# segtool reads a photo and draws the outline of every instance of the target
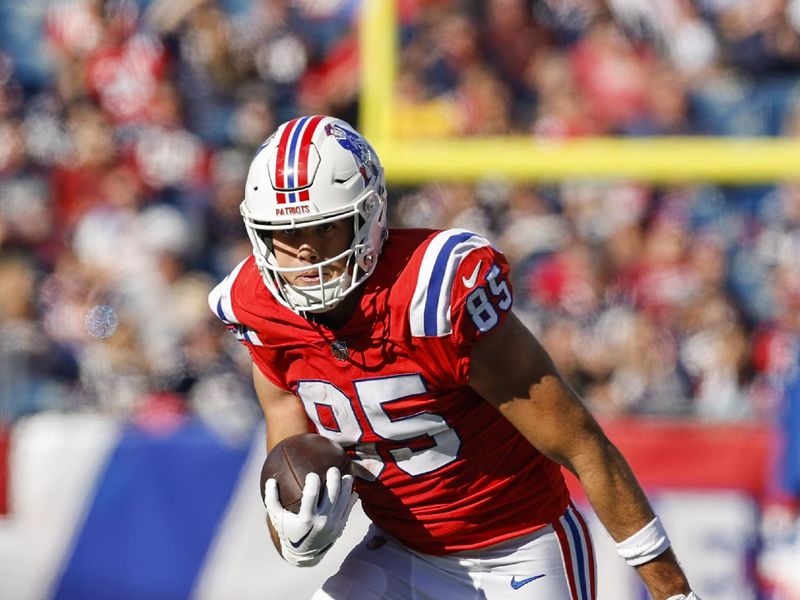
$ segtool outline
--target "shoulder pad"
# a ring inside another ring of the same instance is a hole
[[[416,284],[410,307],[410,323],[412,335],[416,337],[440,337],[452,333],[452,327],[450,310],[453,284],[459,266],[464,257],[475,249],[490,246],[490,242],[477,234],[461,229],[450,229],[437,234],[427,246],[420,266]]]
[[[259,346],[263,345],[262,341],[254,330],[241,322],[234,311],[232,299],[232,289],[243,267],[251,257],[248,257],[238,264],[225,279],[220,282],[210,293],[208,299],[209,306],[219,319],[228,326],[229,331],[240,341]]]
[[[249,258],[249,257],[239,263],[210,293],[208,297],[209,308],[216,314],[218,318],[228,325],[238,324],[239,322],[236,317],[232,305],[232,289],[238,275],[242,268]]]

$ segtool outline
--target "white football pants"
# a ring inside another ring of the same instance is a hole
[[[509,599],[530,600],[596,600],[596,576],[593,550],[587,527],[580,514],[571,506],[558,521],[533,533],[482,549],[441,556],[427,555],[408,549],[372,525],[363,540],[348,555],[337,572],[313,595],[312,600],[491,600]]]

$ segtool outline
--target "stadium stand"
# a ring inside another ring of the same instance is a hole
[[[0,438],[35,417],[61,413],[109,417],[159,436],[199,423],[225,440],[248,441],[260,418],[242,348],[215,324],[204,300],[211,286],[250,251],[237,208],[252,152],[278,123],[297,114],[329,113],[358,124],[361,95],[358,0],[0,0]],[[431,177],[424,181],[389,177],[393,225],[471,228],[496,241],[512,261],[521,314],[541,338],[567,377],[601,419],[695,427],[746,427],[769,433],[774,455],[753,527],[762,527],[750,584],[777,598],[798,598],[800,584],[784,579],[780,558],[800,546],[800,168],[795,178],[744,184],[698,180],[575,179],[539,182],[495,177],[459,182]],[[390,132],[399,139],[502,136],[526,136],[547,146],[598,135],[634,140],[666,136],[756,137],[777,142],[800,138],[800,2],[796,0],[673,0],[661,2],[604,0],[397,0],[399,49]],[[0,477],[0,509],[13,508],[14,483]]]

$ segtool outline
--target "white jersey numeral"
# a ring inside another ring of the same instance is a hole
[[[298,382],[297,392],[303,403],[307,414],[315,424],[320,432],[325,431],[324,435],[342,447],[351,445],[362,437],[361,427],[346,395],[331,383],[317,380],[308,380]],[[323,416],[327,410],[329,419]]]
[[[455,460],[460,446],[460,440],[457,434],[440,415],[428,412],[420,412],[413,415],[399,418],[391,418],[388,411],[392,403],[410,397],[423,395],[427,390],[420,374],[408,374],[389,377],[357,380],[354,384],[357,402],[373,433],[379,437],[392,442],[417,441],[424,437],[430,438],[424,449],[414,450],[408,445],[389,450],[397,467],[412,477],[434,471]],[[298,385],[297,392],[304,404],[307,414],[323,434],[342,446],[355,446],[357,461],[375,477],[379,477],[385,465],[374,444],[362,444],[363,432],[350,399],[331,383],[323,381],[301,381]],[[322,416],[322,410],[328,410],[327,419]]]
[[[479,287],[472,291],[465,301],[466,308],[476,326],[481,332],[486,333],[497,325],[499,321],[498,308],[501,313],[507,311],[512,304],[512,296],[506,281],[502,280],[498,281],[497,278],[501,271],[497,265],[493,265],[486,278],[491,297],[485,291],[486,286]]]

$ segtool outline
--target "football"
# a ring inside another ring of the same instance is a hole
[[[305,478],[308,473],[313,472],[319,474],[324,490],[325,474],[330,467],[338,467],[342,475],[353,474],[353,464],[342,448],[321,435],[309,433],[290,436],[278,443],[267,456],[261,470],[260,481],[260,492],[263,500],[265,482],[273,476],[277,481],[279,497],[282,505],[288,510],[296,514],[299,510]]]

